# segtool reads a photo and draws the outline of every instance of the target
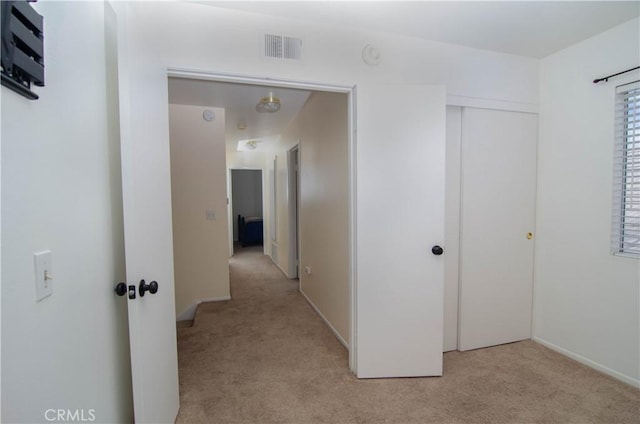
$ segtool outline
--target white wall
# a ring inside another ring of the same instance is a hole
[[[281,148],[278,154],[278,190],[280,194],[278,207],[279,223],[278,230],[279,264],[284,271],[289,269],[289,251],[295,247],[289,245],[289,214],[288,203],[291,195],[288,191],[287,151],[299,142],[300,196],[299,202],[300,230],[300,290],[325,318],[338,334],[344,344],[348,345],[350,339],[349,316],[350,305],[349,280],[349,213],[348,98],[347,94],[314,92],[296,117],[282,134]],[[311,267],[311,275],[305,272],[306,267]]]
[[[237,11],[190,3],[166,2],[139,2],[132,5],[138,18],[136,36],[146,39],[151,66],[164,66],[226,73],[351,85],[367,81],[385,83],[392,82],[438,84],[446,85],[448,95],[534,104],[538,102],[538,60],[414,38],[321,25],[305,22]],[[301,62],[262,59],[259,55],[260,40],[263,32],[301,36],[305,45]],[[372,68],[361,60],[363,47],[369,43],[377,44],[383,56],[380,64]],[[175,22],[190,22],[188,27],[175,25]],[[224,43],[210,42],[224,38]]]
[[[236,151],[235,147],[231,150],[228,146],[226,154],[227,167],[231,169],[261,169],[264,171],[265,164],[267,160],[267,156],[266,152],[262,150],[248,151]],[[261,144],[258,149],[262,149]]]
[[[100,2],[39,2],[33,6],[44,16],[46,87],[36,89],[40,96],[38,101],[30,101],[2,87],[2,383],[2,422],[47,422],[44,415],[47,408],[84,410],[85,418],[93,408],[96,422],[132,422],[131,383],[129,359],[126,299],[115,296],[113,286],[125,278],[118,128],[118,108],[115,54],[115,15]],[[52,250],[53,295],[39,302],[35,302],[33,252]]]
[[[191,319],[199,300],[214,299],[228,299],[230,295],[228,262],[227,189],[225,155],[225,110],[220,108],[206,108],[215,111],[214,121],[205,121],[202,116],[204,107],[170,104],[169,109],[171,157],[171,181],[176,312],[179,319]],[[214,212],[214,219],[207,218],[207,211]]]
[[[538,192],[534,316],[534,335],[537,340],[635,385],[639,385],[640,305],[640,260],[614,256],[610,253],[614,116],[614,95],[616,85],[638,78],[638,71],[597,85],[592,84],[593,79],[637,66],[640,61],[639,20],[635,19],[542,60],[540,84],[540,127],[538,161]]]

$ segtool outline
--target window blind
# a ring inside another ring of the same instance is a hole
[[[616,87],[616,105],[614,165],[613,216],[612,249],[614,254],[622,254],[640,257],[640,81]]]

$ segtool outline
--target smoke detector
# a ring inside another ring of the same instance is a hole
[[[379,49],[375,46],[371,44],[367,44],[363,49],[362,54],[362,59],[367,65],[374,66],[379,64],[381,60],[381,53]]]

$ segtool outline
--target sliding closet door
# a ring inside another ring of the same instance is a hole
[[[467,350],[531,338],[532,292],[534,240],[537,131],[537,116],[532,114],[481,109],[464,108],[462,114],[462,169],[459,318],[459,350]]]

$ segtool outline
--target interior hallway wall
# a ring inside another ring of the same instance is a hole
[[[205,121],[202,116],[204,107],[170,104],[169,108],[171,159],[171,181],[176,311],[178,319],[191,319],[199,300],[228,299],[230,295],[228,260],[228,232],[225,133],[225,110],[220,108],[206,108],[214,111],[215,120]]]
[[[640,21],[635,19],[543,59],[541,63],[540,91],[541,95],[539,137],[537,231],[535,257],[534,310],[534,336],[536,340],[634,385],[640,385],[640,260],[611,255],[611,248],[615,91],[617,85],[640,79],[638,71],[612,79],[608,83],[592,84],[593,79],[637,66],[640,61]]]
[[[350,305],[349,279],[349,201],[348,142],[348,95],[339,93],[313,92],[302,109],[282,134],[282,141],[278,154],[278,190],[281,194],[278,199],[278,261],[282,270],[289,270],[289,251],[295,247],[289,245],[289,223],[288,202],[292,195],[288,191],[288,179],[287,154],[289,149],[299,143],[300,165],[300,234],[300,290],[318,310],[338,333],[344,344],[348,344],[350,339],[349,317]],[[308,266],[311,270],[310,275],[305,271]]]
[[[125,281],[125,273],[119,138],[116,16],[108,4],[100,2],[38,2],[32,6],[44,16],[46,87],[34,87],[40,98],[32,102],[2,86],[1,134],[2,138],[2,389],[2,422],[21,423],[46,423],[46,409],[82,410],[88,418],[92,409],[96,422],[132,422],[133,414],[126,298],[116,296],[113,290],[117,281]],[[52,250],[53,295],[38,302],[35,298],[33,253]]]

